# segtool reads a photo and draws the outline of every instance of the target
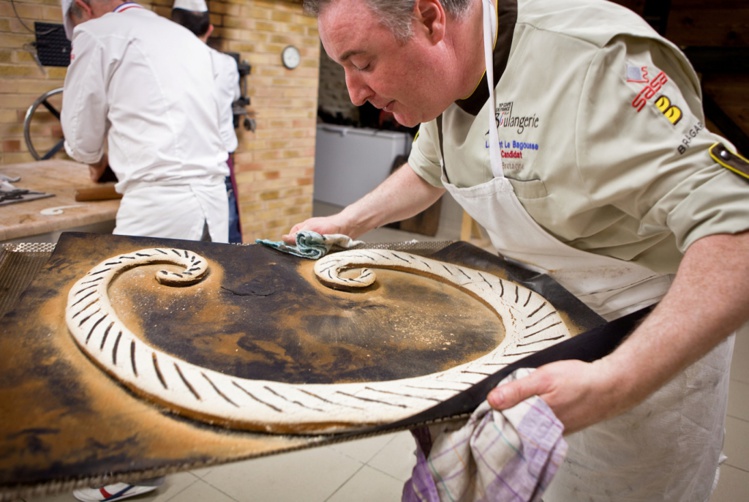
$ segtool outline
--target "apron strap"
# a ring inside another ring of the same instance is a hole
[[[444,149],[443,124],[443,117],[441,113],[436,119],[436,123],[438,132],[438,140],[440,152],[440,162],[441,166],[442,174],[447,182],[450,183],[449,177],[447,173],[445,160]]]
[[[493,176],[497,178],[503,178],[504,176],[497,129],[498,126],[496,116],[496,102],[494,90],[494,75],[493,44],[498,23],[497,16],[492,0],[483,0],[483,27],[484,49],[487,82],[489,93],[489,152],[490,160]]]
[[[483,10],[483,27],[484,51],[486,70],[486,79],[489,95],[489,114],[488,118],[489,148],[489,154],[492,173],[495,178],[504,178],[501,155],[497,130],[498,126],[496,116],[496,102],[494,90],[494,42],[497,31],[498,15],[491,0],[483,0],[482,4]],[[440,153],[440,158],[442,173],[446,181],[450,182],[446,167],[444,151],[444,139],[442,115],[439,115],[436,120]]]

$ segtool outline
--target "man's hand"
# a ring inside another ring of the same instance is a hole
[[[497,410],[508,409],[533,396],[538,395],[546,402],[564,426],[565,434],[576,432],[586,427],[621,413],[628,407],[627,400],[622,398],[616,380],[611,375],[606,358],[590,363],[574,360],[566,360],[554,362],[540,367],[526,377],[499,386],[491,391],[487,397],[489,404]]]
[[[316,232],[320,234],[343,234],[348,235],[342,225],[340,224],[338,215],[323,217],[313,217],[295,225],[291,229],[288,234],[282,236],[282,240],[287,244],[292,245],[296,243],[296,234],[303,230],[308,230]]]
[[[590,363],[574,360],[557,361],[540,367],[528,376],[499,386],[492,390],[487,397],[490,405],[497,410],[508,409],[533,396],[540,396],[549,406],[564,426],[564,434],[570,434],[619,414],[637,403],[625,396],[626,391],[617,385],[617,380],[609,369],[609,361],[605,358]]]
[[[93,164],[89,164],[89,168],[90,178],[93,182],[98,182],[104,173],[108,165],[108,157],[105,153],[98,162]]]

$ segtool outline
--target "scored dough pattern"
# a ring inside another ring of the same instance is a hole
[[[155,274],[160,283],[172,286],[184,286],[198,282],[208,271],[207,260],[188,250],[153,248],[125,254],[105,260],[93,268],[72,287],[68,297],[65,322],[79,347],[108,373],[130,388],[168,406],[175,412],[210,422],[241,429],[288,433],[330,433],[397,421],[425,410],[455,395],[514,361],[570,337],[569,331],[553,306],[540,295],[518,284],[484,272],[407,253],[385,250],[353,250],[329,254],[315,263],[315,274],[324,285],[339,289],[362,288],[377,280],[371,268],[393,269],[428,277],[451,284],[479,299],[496,312],[505,329],[506,336],[493,351],[475,360],[438,373],[405,379],[359,383],[321,384],[291,384],[273,381],[244,379],[198,366],[163,352],[147,343],[127,328],[118,317],[108,298],[107,287],[122,271],[145,264],[172,263],[185,267],[181,273],[160,270]],[[361,267],[356,277],[341,277],[341,271]]]

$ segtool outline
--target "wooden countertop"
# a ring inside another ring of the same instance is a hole
[[[11,182],[16,188],[55,194],[50,197],[0,206],[0,242],[27,237],[110,221],[114,221],[119,205],[119,199],[85,202],[76,202],[75,197],[76,188],[97,186],[89,178],[89,171],[87,165],[71,161],[53,159],[27,163],[0,165],[0,174],[12,177],[20,177],[21,181]],[[42,211],[60,207],[59,214],[43,214]]]

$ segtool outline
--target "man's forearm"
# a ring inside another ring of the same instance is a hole
[[[341,220],[344,233],[355,238],[370,230],[395,221],[399,221],[417,214],[430,206],[444,194],[445,190],[431,185],[425,181],[415,173],[408,164],[404,164],[380,185],[361,199],[345,208],[339,215]]]
[[[715,235],[703,238],[693,244],[685,254],[673,284],[668,293],[653,312],[622,346],[607,358],[612,367],[621,370],[622,385],[629,386],[633,400],[645,397],[669,380],[680,371],[696,361],[749,319],[749,231],[734,235]]]

